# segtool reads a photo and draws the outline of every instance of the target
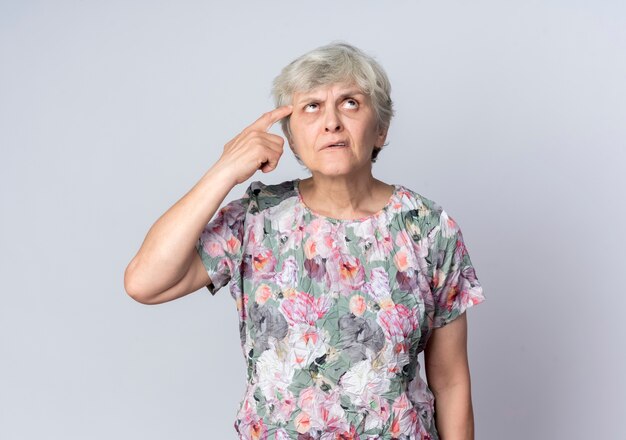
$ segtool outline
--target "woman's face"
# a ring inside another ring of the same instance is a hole
[[[384,144],[387,130],[379,130],[370,98],[355,85],[347,83],[337,83],[327,86],[322,86],[309,92],[294,93],[292,101],[293,111],[290,117],[290,126],[292,137],[290,143],[302,161],[313,174],[318,173],[330,176],[348,175],[370,170],[372,150],[375,146],[380,147]],[[339,143],[336,147],[329,145]]]

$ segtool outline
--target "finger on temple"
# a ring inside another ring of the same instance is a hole
[[[291,114],[293,107],[290,105],[286,105],[277,108],[269,112],[269,119],[266,131],[270,129],[274,123],[287,116]]]
[[[292,105],[286,105],[277,108],[271,111],[265,113],[249,126],[248,125],[247,129],[254,129],[267,131],[271,128],[274,123],[287,116],[292,112]]]

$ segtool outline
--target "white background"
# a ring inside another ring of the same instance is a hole
[[[107,1],[5,1],[0,1],[0,247],[0,439],[236,439],[233,422],[246,382],[234,301],[225,287],[213,298],[206,289],[172,302],[150,307],[133,301],[123,290],[123,272],[155,220],[188,191],[220,155],[224,144],[265,111],[271,109],[270,84],[282,67],[304,52],[337,39],[352,43],[377,58],[389,74],[396,111],[386,148],[373,168],[375,176],[389,183],[400,183],[440,203],[460,224],[487,301],[468,311],[470,364],[477,439],[625,439],[626,360],[622,318],[626,304],[624,290],[626,130],[626,6],[620,1],[317,1],[313,2]],[[252,176],[269,184],[306,176],[287,148],[276,172]],[[242,196],[245,186],[240,184],[225,201]]]

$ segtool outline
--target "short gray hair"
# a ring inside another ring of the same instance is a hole
[[[388,129],[394,113],[391,97],[391,84],[381,65],[370,56],[352,45],[342,42],[333,42],[327,45],[319,47],[304,54],[287,65],[273,81],[272,94],[276,107],[291,104],[293,94],[297,92],[307,92],[321,86],[342,82],[353,82],[371,99],[379,128]],[[289,122],[290,116],[281,120],[282,129],[289,141],[292,137]],[[372,153],[372,162],[375,162],[381,148],[375,148]],[[302,164],[300,158],[296,155],[297,160]]]

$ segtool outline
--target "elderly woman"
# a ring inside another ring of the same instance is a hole
[[[379,63],[352,45],[337,43],[315,49],[287,65],[274,82],[273,91],[277,108],[264,114],[225,145],[222,155],[197,184],[155,223],[125,274],[125,288],[130,296],[141,303],[156,304],[176,299],[206,286],[213,295],[230,281],[230,291],[236,303],[248,385],[233,423],[240,439],[473,439],[473,415],[466,344],[466,309],[485,300],[457,223],[437,203],[400,184],[388,184],[373,177],[372,166],[384,145],[393,112],[389,81]],[[233,187],[246,181],[259,169],[265,173],[275,169],[283,152],[284,138],[266,131],[279,120],[292,151],[311,176],[275,184],[253,181],[242,196],[217,210]],[[423,351],[427,383],[421,378],[418,354]]]

